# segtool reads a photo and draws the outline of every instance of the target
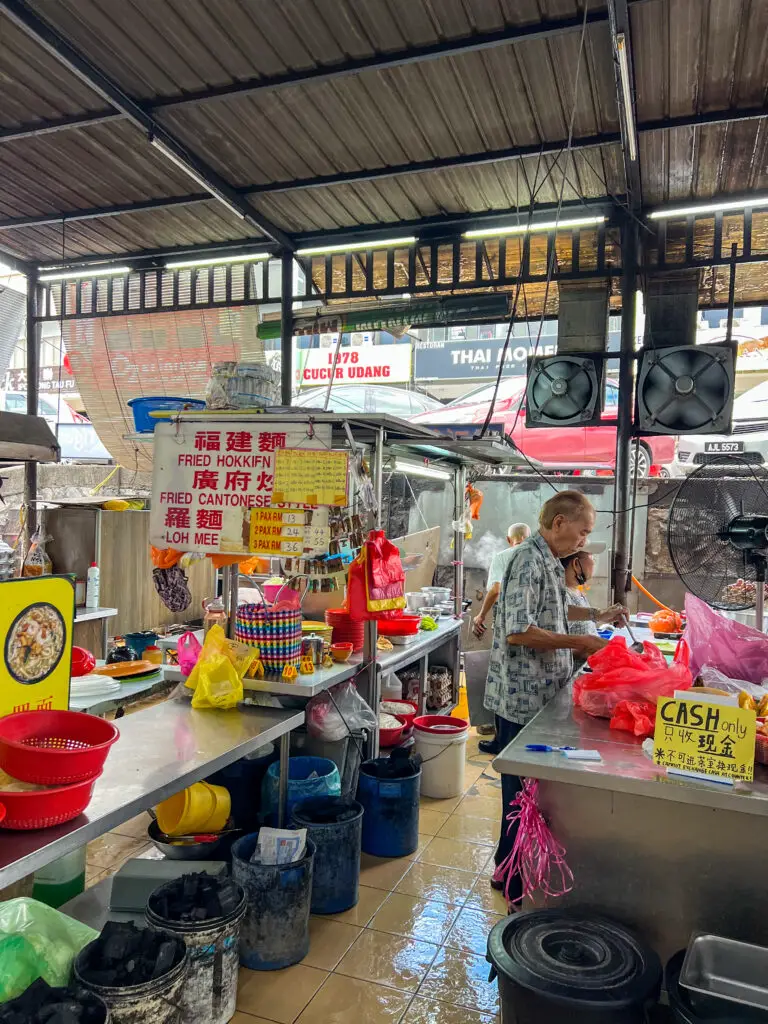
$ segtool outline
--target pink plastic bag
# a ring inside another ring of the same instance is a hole
[[[186,676],[190,675],[198,660],[202,647],[193,632],[188,631],[180,636],[177,646],[178,663],[182,673]]]
[[[575,706],[596,717],[610,718],[620,702],[648,702],[654,706],[660,697],[671,697],[676,690],[688,689],[692,684],[692,677],[688,668],[681,664],[667,665],[663,655],[654,645],[645,642],[643,655],[629,650],[623,637],[615,637],[606,647],[587,659],[593,673],[580,675],[574,684],[573,696]]]
[[[687,620],[685,638],[690,649],[690,668],[695,677],[705,665],[713,666],[729,678],[746,680],[758,684],[768,677],[768,636],[751,627],[726,618],[700,599],[690,594],[686,594],[685,609]]]

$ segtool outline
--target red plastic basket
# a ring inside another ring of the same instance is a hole
[[[391,747],[397,744],[401,740],[403,733],[408,726],[405,720],[405,716],[398,715],[394,715],[395,718],[402,723],[400,727],[388,729],[380,728],[379,733],[379,741],[380,747]]]
[[[8,775],[26,782],[63,786],[91,779],[101,772],[110,748],[119,736],[119,731],[112,723],[85,713],[69,711],[32,711],[13,714],[0,720],[0,766]]]
[[[0,829],[21,830],[42,829],[62,824],[75,818],[85,810],[90,802],[94,785],[101,773],[99,772],[91,778],[71,785],[38,791],[18,792],[0,791],[0,807],[4,808],[5,816],[0,822]]]

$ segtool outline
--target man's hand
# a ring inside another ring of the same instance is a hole
[[[629,619],[629,612],[628,608],[619,603],[616,603],[598,613],[596,621],[600,623],[610,623],[614,625],[622,625]]]
[[[485,616],[480,612],[472,621],[472,629],[474,634],[477,639],[481,639],[485,633],[487,628],[485,624]]]
[[[599,637],[590,635],[578,635],[573,636],[574,646],[574,652],[581,657],[586,658],[607,646],[608,641],[604,640]]]

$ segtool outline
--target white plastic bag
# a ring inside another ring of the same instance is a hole
[[[310,735],[326,741],[339,741],[353,732],[363,730],[372,731],[376,726],[376,715],[359,694],[354,683],[350,680],[341,683],[318,695],[309,701],[306,708],[306,720],[307,730]]]

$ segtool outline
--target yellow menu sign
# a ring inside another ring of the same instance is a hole
[[[751,781],[753,777],[755,747],[756,717],[753,711],[734,706],[708,702],[689,697],[682,699],[662,699],[658,701],[654,739],[654,763],[663,767],[735,780]]]
[[[299,510],[287,510],[268,508],[252,508],[250,516],[249,550],[254,553],[265,555],[299,556],[304,552],[305,538],[305,526],[306,512]]]
[[[271,500],[272,505],[284,503],[323,506],[346,506],[348,489],[348,453],[344,451],[292,449],[287,448],[275,451],[274,478]]]
[[[71,666],[72,634],[75,604],[74,584],[70,578],[61,576],[46,576],[35,578],[0,582],[0,641],[2,645],[2,661],[0,665],[0,717],[17,711],[40,710],[68,710]]]

